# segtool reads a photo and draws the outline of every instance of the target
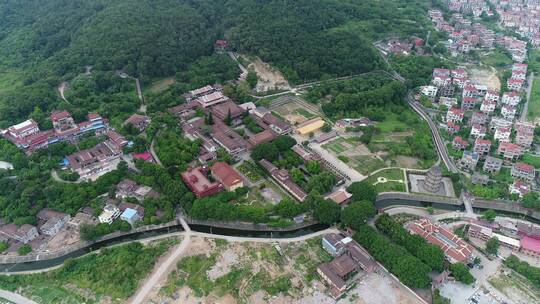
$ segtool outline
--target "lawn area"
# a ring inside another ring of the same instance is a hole
[[[343,144],[347,142],[348,141],[344,138],[340,137],[340,138],[334,140],[329,143],[323,145],[323,148],[334,152],[337,154],[339,154],[343,152],[349,148]]]
[[[405,182],[404,174],[401,169],[386,169],[368,177],[367,182],[374,185],[378,192],[391,192],[389,191],[405,192],[406,188],[404,183],[396,182],[389,180],[400,180]],[[386,183],[378,182],[378,177],[383,177],[388,180]]]
[[[390,112],[386,115],[386,116],[384,121],[378,122],[376,123],[376,127],[380,130],[382,134],[388,133],[405,131],[410,129],[410,127],[401,117],[394,113]]]
[[[522,161],[533,166],[537,169],[540,169],[540,157],[529,154],[525,154],[523,157]]]
[[[29,275],[0,276],[0,288],[11,291],[21,289],[24,296],[41,298],[40,303],[98,303],[102,302],[115,303],[122,303],[135,292],[140,282],[152,269],[156,260],[178,241],[175,237],[167,240],[157,241],[145,246],[136,242],[121,246],[103,249],[98,253],[93,253],[77,259],[68,259],[61,268],[49,272]]]
[[[377,158],[373,156],[367,155],[361,155],[351,158],[355,161],[356,165],[353,168],[362,174],[366,175],[378,169],[382,168],[386,166],[384,162]]]
[[[540,49],[534,49],[529,52],[529,58],[528,67],[529,71],[533,72],[539,76],[540,76]]]
[[[161,92],[165,90],[176,81],[174,76],[171,77],[169,77],[157,80],[153,82],[152,83],[150,86],[150,91],[153,93],[157,93]]]
[[[501,68],[509,65],[513,63],[512,58],[507,54],[499,50],[495,50],[488,55],[481,58],[482,63],[497,68]]]
[[[533,86],[531,94],[531,98],[529,102],[528,109],[528,118],[533,121],[534,121],[540,118],[540,74],[537,74],[533,82]]]

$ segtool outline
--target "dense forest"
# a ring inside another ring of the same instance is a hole
[[[180,75],[186,82],[190,76],[186,71],[209,66],[213,59],[204,59],[213,54],[213,42],[219,38],[229,39],[231,49],[259,57],[280,69],[291,82],[296,83],[333,76],[355,74],[385,67],[371,43],[376,39],[389,35],[407,36],[413,34],[424,37],[429,25],[425,12],[432,1],[424,0],[350,0],[346,1],[330,0],[267,1],[255,0],[166,0],[148,1],[142,0],[94,1],[72,0],[31,0],[25,1],[9,0],[0,2],[0,128],[24,119],[37,108],[46,113],[58,107],[60,102],[56,89],[60,83],[78,78],[89,67],[98,72],[105,72],[100,77],[110,78],[110,72],[122,70],[147,82],[160,77]],[[123,90],[127,85],[116,82],[106,87],[97,85],[95,76],[88,81],[77,80],[77,95],[91,88],[97,90],[84,105],[84,110],[98,110],[123,98],[122,105],[115,107],[110,111],[131,110],[135,107]],[[113,93],[104,103],[102,94],[111,89]],[[159,104],[168,104],[161,99]]]

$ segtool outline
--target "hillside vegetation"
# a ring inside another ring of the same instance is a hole
[[[179,76],[203,58],[212,55],[214,41],[219,38],[227,38],[233,50],[257,56],[279,68],[291,82],[296,83],[328,77],[354,74],[382,68],[383,64],[371,42],[384,36],[393,35],[407,36],[413,34],[423,37],[429,25],[425,15],[430,1],[426,0],[303,0],[291,1],[273,0],[269,1],[255,0],[122,0],[113,1],[97,0],[91,1],[77,0],[9,0],[0,2],[0,128],[24,119],[37,108],[46,113],[56,108],[70,106],[61,103],[55,88],[62,82],[78,78],[90,65],[97,72],[109,72],[122,69],[130,75],[140,77],[147,83],[160,77],[175,75]],[[133,98],[116,93],[123,84],[101,85],[94,75],[93,85],[99,92],[83,106],[85,110],[96,110],[107,107],[103,105],[101,93],[111,91],[115,96],[110,97],[108,102],[116,102],[121,98]],[[133,110],[134,106],[127,101],[125,110]]]

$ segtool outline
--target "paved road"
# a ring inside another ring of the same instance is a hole
[[[37,304],[37,303],[33,301],[18,294],[0,289],[0,298],[3,298],[16,304]]]
[[[159,265],[156,265],[157,267],[150,276],[138,290],[129,302],[129,303],[134,304],[144,303],[145,300],[156,284],[168,275],[174,268],[184,252],[188,249],[190,242],[191,230],[184,219],[180,216],[180,221],[184,230],[185,231],[183,235],[184,237],[181,243],[165,261]]]
[[[528,110],[528,106],[530,99],[533,85],[534,81],[534,72],[533,72],[529,75],[528,80],[527,95],[526,99],[527,98],[523,108],[520,120],[523,121],[527,121]]]
[[[151,151],[149,151],[154,159],[158,165],[163,166],[162,162],[160,160],[155,152],[154,147],[156,139],[159,135],[160,132],[158,130],[158,132],[155,136],[151,143],[150,150]]]
[[[450,172],[454,173],[458,173],[459,171],[457,167],[453,162],[449,156],[444,142],[441,137],[438,129],[436,125],[430,117],[425,112],[419,104],[415,102],[412,96],[412,91],[407,94],[407,100],[410,106],[427,122],[429,126],[434,140],[436,145],[437,152],[440,158],[444,163]]]

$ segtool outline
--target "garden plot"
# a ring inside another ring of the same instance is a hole
[[[297,125],[302,123],[317,116],[317,114],[303,107],[299,104],[294,102],[288,102],[284,103],[278,101],[278,105],[271,110],[280,116],[293,125]]]
[[[349,166],[364,175],[368,175],[369,173],[386,166],[383,160],[376,154],[371,153],[369,149],[363,144],[353,138],[340,137],[322,146],[326,150],[335,155]]]

